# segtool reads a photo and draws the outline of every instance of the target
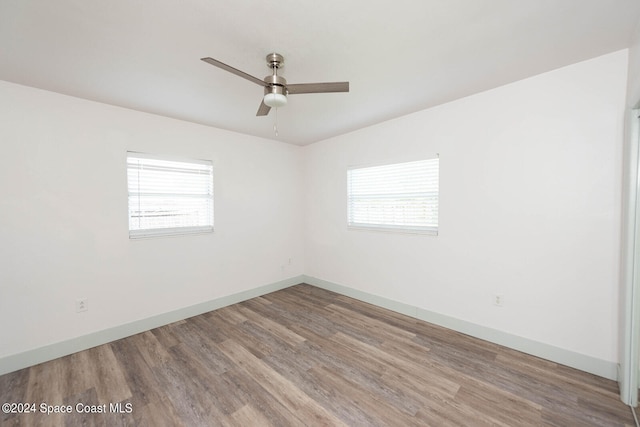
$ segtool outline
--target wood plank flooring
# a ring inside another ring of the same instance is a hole
[[[36,413],[0,414],[0,425],[52,426],[370,426],[634,426],[631,410],[620,402],[614,382],[407,317],[302,283],[296,286],[22,370],[0,376],[0,403],[35,403]],[[43,405],[71,406],[70,413],[40,414]],[[103,408],[106,413],[80,413]]]

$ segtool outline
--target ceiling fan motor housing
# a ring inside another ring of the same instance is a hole
[[[264,81],[266,84],[264,88],[264,94],[272,93],[276,93],[280,94],[287,95],[286,90],[286,79],[283,77],[275,75],[265,76]]]

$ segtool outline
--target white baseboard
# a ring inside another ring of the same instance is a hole
[[[291,278],[252,289],[158,315],[60,342],[31,350],[7,356],[0,358],[0,375],[28,367],[100,345],[143,332],[181,320],[214,310],[272,292],[292,286],[303,282],[303,276],[297,276]]]
[[[551,361],[613,380],[617,380],[617,364],[585,355],[490,328],[371,294],[321,279],[305,275],[301,275],[270,284],[155,316],[31,350],[0,358],[0,375],[28,367],[123,338],[230,305],[301,283],[306,283],[422,320]]]
[[[597,375],[612,380],[617,380],[617,364],[551,345],[539,342],[533,340],[438,313],[430,311],[351,288],[311,276],[303,275],[303,282],[378,306],[475,337],[557,363]]]

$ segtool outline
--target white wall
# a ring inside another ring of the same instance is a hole
[[[625,121],[625,134],[623,144],[622,208],[621,241],[621,259],[619,331],[620,363],[618,378],[622,401],[636,407],[638,399],[638,361],[639,353],[638,326],[640,315],[640,301],[633,283],[634,267],[636,263],[635,246],[639,244],[635,239],[637,195],[638,163],[638,118],[633,109],[639,107],[640,101],[640,21],[632,38],[629,50]]]
[[[631,45],[629,49],[628,79],[627,98],[627,107],[637,107],[640,100],[640,22],[637,23],[636,29],[632,38]]]
[[[583,62],[305,147],[304,154],[306,181],[305,271],[306,275],[546,344],[607,361],[617,362],[621,167],[627,50]],[[351,165],[364,165],[428,157],[440,152],[440,233],[437,237],[346,230],[346,168]],[[491,305],[494,292],[505,296],[504,308]]]
[[[303,273],[300,166],[301,151],[299,147],[96,103],[0,81],[0,325],[0,358],[265,285]],[[125,157],[127,150],[214,160],[215,230],[213,234],[131,241],[128,237]],[[89,312],[75,314],[75,298],[89,298]]]

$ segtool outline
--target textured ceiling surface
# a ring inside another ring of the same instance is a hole
[[[78,97],[300,145],[304,145],[560,67],[628,47],[635,26],[640,18],[640,0],[427,0],[366,1],[250,0],[227,1],[215,0],[120,0],[98,1],[76,0],[0,0],[0,79]],[[260,118],[255,115],[263,93],[261,87],[199,60],[208,55],[261,79],[270,73],[264,58],[270,51],[284,55],[286,64],[280,73],[291,83],[350,81],[350,93],[290,95],[288,106],[278,109],[278,137],[273,130],[276,114]]]

